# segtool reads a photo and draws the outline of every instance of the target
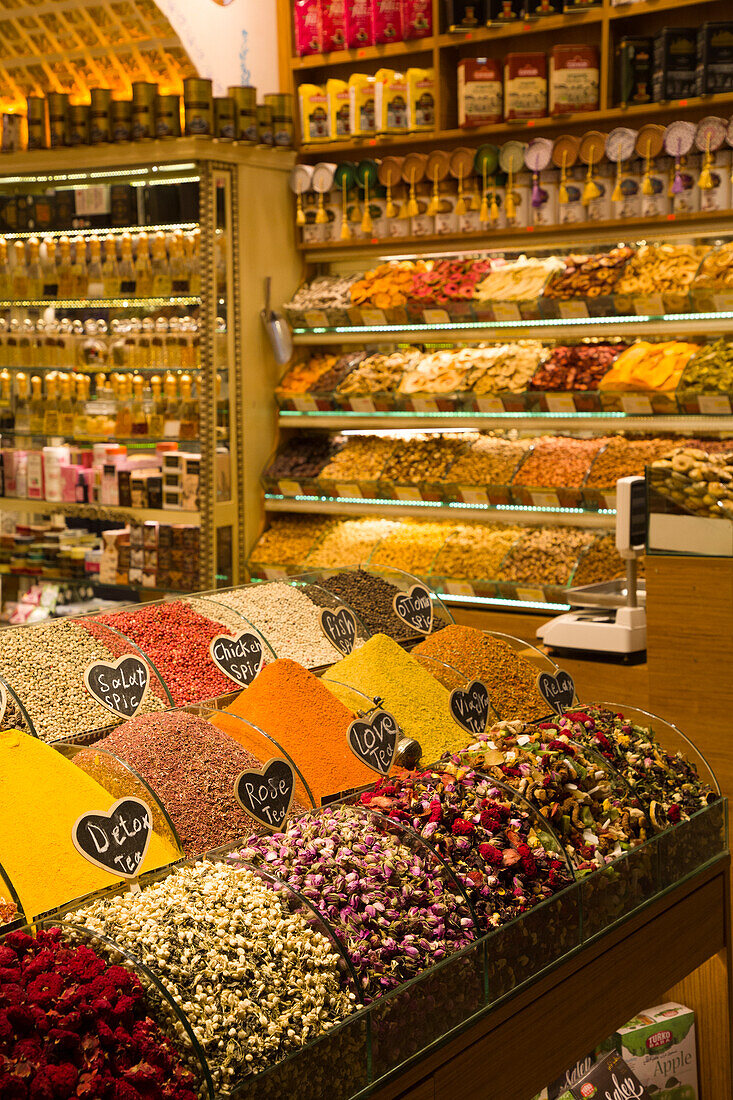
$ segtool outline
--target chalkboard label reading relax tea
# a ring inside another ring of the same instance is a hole
[[[210,646],[210,654],[215,664],[228,678],[241,687],[248,687],[258,674],[262,666],[264,653],[261,639],[252,632],[244,631],[235,636],[219,635],[212,639]]]
[[[72,829],[72,841],[78,852],[91,863],[116,876],[128,879],[136,877],[144,861],[152,831],[152,815],[149,806],[137,797],[127,797],[116,802],[108,812],[87,813],[79,816]]]
[[[350,609],[344,607],[335,612],[325,608],[321,609],[319,617],[322,631],[330,643],[344,656],[350,655],[353,651],[356,639],[357,627],[355,615]]]
[[[407,593],[397,593],[393,600],[393,608],[397,616],[405,623],[413,629],[422,634],[428,634],[432,631],[433,615],[433,607],[429,590],[422,585],[417,584],[412,586]]]
[[[400,731],[394,716],[384,710],[378,710],[370,717],[366,717],[353,721],[347,731],[347,741],[353,753],[368,767],[381,775],[387,775],[393,763],[400,738]]]
[[[449,702],[451,714],[455,721],[470,734],[479,735],[484,733],[488,724],[490,712],[490,702],[488,689],[484,683],[479,680],[473,680],[466,690],[454,689],[451,693]]]
[[[273,758],[259,770],[244,771],[236,778],[234,789],[235,796],[246,813],[256,822],[274,831],[281,829],[288,815],[294,794],[294,772],[290,763],[280,758]]]
[[[101,705],[114,714],[125,719],[130,719],[135,716],[142,706],[149,684],[149,666],[137,656],[127,655],[112,663],[96,662],[89,665],[84,672],[84,681],[88,691]]]
[[[537,685],[541,695],[548,704],[557,714],[562,715],[565,710],[572,705],[575,697],[575,689],[573,680],[569,673],[561,670],[555,675],[545,672],[538,676]]]

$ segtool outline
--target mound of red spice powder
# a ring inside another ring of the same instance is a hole
[[[108,624],[136,644],[156,667],[177,705],[204,700],[232,692],[236,686],[216,666],[210,656],[209,647],[213,638],[220,634],[234,633],[220,623],[209,620],[181,601],[172,601],[159,604],[142,605],[139,610],[118,612],[97,616],[90,621],[79,620],[79,624],[92,633],[97,623]]]
[[[11,932],[0,942],[0,1096],[5,1100],[65,1100],[74,1096],[99,1100],[197,1100],[195,1076],[182,1064],[181,1056],[151,1017],[145,990],[137,977],[122,966],[110,965],[88,946],[63,943],[61,930],[39,931],[35,939],[23,932]]]

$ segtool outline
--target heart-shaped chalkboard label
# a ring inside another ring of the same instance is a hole
[[[108,812],[87,813],[79,816],[72,829],[72,841],[78,852],[91,863],[116,876],[124,878],[135,878],[143,864],[152,832],[152,815],[149,806],[137,797],[126,797],[116,802]]]
[[[451,693],[449,703],[452,716],[461,727],[471,734],[479,735],[484,733],[488,724],[490,712],[490,702],[488,689],[481,680],[473,680],[466,690],[454,689]]]
[[[551,708],[560,715],[573,704],[575,696],[575,689],[573,680],[569,673],[561,670],[555,675],[545,672],[538,676],[537,685],[541,695]]]
[[[397,593],[393,600],[393,608],[397,616],[410,627],[422,634],[428,634],[432,631],[433,615],[433,606],[429,591],[424,585],[414,584],[407,593]]]
[[[136,656],[126,655],[112,663],[94,662],[87,667],[84,673],[84,681],[88,691],[101,705],[117,716],[127,719],[134,717],[141,708],[148,688],[150,671],[148,664]]]
[[[381,775],[387,775],[393,763],[401,734],[394,715],[380,709],[374,715],[353,721],[347,731],[347,741],[353,753],[368,767]]]
[[[7,705],[7,691],[5,685],[0,681],[0,724],[5,716]]]
[[[258,823],[274,831],[281,829],[288,815],[294,794],[294,772],[290,763],[280,758],[272,758],[260,770],[244,771],[236,779],[234,787],[235,796],[246,813]]]
[[[218,635],[212,639],[209,649],[212,660],[223,673],[236,684],[243,687],[249,686],[258,674],[262,666],[264,655],[262,641],[255,633],[244,631],[234,636]]]
[[[356,619],[353,612],[345,606],[335,612],[323,607],[320,612],[320,624],[325,636],[329,641],[342,655],[347,656],[352,653],[356,639],[357,627]]]

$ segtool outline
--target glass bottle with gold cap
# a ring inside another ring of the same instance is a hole
[[[71,297],[76,300],[82,300],[90,296],[88,292],[88,274],[86,250],[86,241],[82,238],[77,238],[74,245],[72,268],[72,276],[73,288]]]
[[[40,259],[40,240],[36,237],[31,237],[28,242],[28,298],[32,300],[37,300],[44,297],[43,288],[43,277]]]
[[[131,430],[130,435],[133,437],[147,437],[149,429],[148,420],[144,405],[144,378],[140,375],[134,375],[132,378],[132,386],[133,396],[131,410]]]
[[[75,416],[74,403],[72,399],[71,388],[71,380],[68,374],[60,374],[59,424],[59,434],[67,438],[73,437]]]
[[[172,293],[172,277],[166,249],[166,240],[164,232],[157,232],[152,240],[153,293],[154,297],[170,297]]]
[[[116,241],[114,235],[109,234],[104,238],[103,247],[103,259],[102,270],[104,291],[103,296],[109,299],[119,298],[121,291],[121,281],[120,270],[117,260]]]
[[[0,432],[5,432],[9,433],[13,431],[15,426],[15,419],[13,407],[12,381],[12,377],[8,369],[3,369],[0,373]]]
[[[170,373],[166,375],[164,388],[166,401],[164,428],[164,434],[166,438],[176,439],[180,438],[181,415],[175,376]]]
[[[189,293],[193,296],[199,296],[201,292],[201,284],[199,260],[200,252],[200,231],[198,229],[186,234],[184,238],[184,249],[186,266],[188,271],[189,287]]]
[[[54,436],[59,434],[59,411],[58,388],[58,373],[54,371],[46,374],[46,401],[44,413],[44,424],[43,431],[46,436]]]
[[[43,282],[43,298],[54,298],[58,296],[59,288],[57,265],[57,246],[55,238],[46,238],[44,253],[41,263]]]
[[[161,439],[165,433],[166,403],[163,393],[162,380],[160,376],[153,375],[150,380],[152,403],[148,418],[148,426],[149,434],[152,438]]]
[[[135,265],[133,260],[132,239],[130,233],[124,233],[120,239],[120,251],[119,274],[121,283],[120,288],[121,295],[136,295],[136,276]]]
[[[7,241],[4,237],[0,237],[0,300],[7,301],[12,298],[12,282],[11,271],[9,262]]]
[[[14,259],[14,264],[12,268],[12,297],[17,300],[24,300],[28,299],[28,273],[26,261],[25,244],[23,240],[16,240],[13,245]]]
[[[181,401],[180,438],[187,440],[197,439],[199,434],[199,404],[192,392],[192,380],[190,375],[184,374],[181,378]]]
[[[184,254],[184,240],[182,231],[176,231],[169,239],[169,259],[172,293],[176,295],[188,295],[190,291],[190,280],[189,269]]]
[[[29,381],[26,372],[18,372],[15,376],[15,388],[16,392],[15,401],[15,425],[16,437],[19,433],[30,432],[30,414]]]
[[[44,431],[45,404],[42,389],[42,381],[41,377],[34,374],[31,379],[30,416],[30,433],[36,435],[42,435]]]
[[[142,232],[137,235],[136,244],[135,272],[136,286],[135,293],[137,297],[148,298],[153,296],[153,272],[149,250],[149,240],[147,232]]]
[[[74,292],[74,275],[71,254],[71,244],[70,239],[63,234],[59,239],[58,289],[58,296],[62,299],[68,299],[73,298]]]
[[[87,297],[94,299],[104,298],[105,294],[102,260],[102,248],[100,238],[94,234],[89,237],[89,259],[87,277]],[[77,241],[77,249],[82,241]]]
[[[119,375],[117,390],[117,411],[115,423],[115,434],[118,439],[126,439],[130,437],[132,432],[132,387],[131,376]]]
[[[74,411],[74,440],[87,440],[90,436],[90,428],[87,410],[90,394],[91,380],[88,375],[77,374],[74,381],[76,396]]]

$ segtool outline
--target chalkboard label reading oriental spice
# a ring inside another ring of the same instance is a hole
[[[249,686],[258,674],[262,666],[264,655],[261,639],[251,632],[244,631],[234,636],[218,635],[212,639],[209,650],[212,659],[222,673],[242,688]]]
[[[385,711],[378,710],[371,716],[353,721],[347,731],[347,741],[353,753],[368,767],[381,775],[387,776],[394,761],[400,735],[400,731],[394,716]]]
[[[114,875],[127,879],[135,878],[144,860],[152,833],[152,815],[149,806],[139,798],[127,797],[116,802],[107,813],[87,813],[79,816],[72,829],[72,841],[78,852],[91,863]]]
[[[235,781],[234,790],[235,796],[246,813],[256,822],[273,831],[277,831],[281,829],[288,815],[294,794],[294,772],[290,763],[280,758],[273,758],[259,770],[243,771]]]
[[[134,717],[142,706],[149,684],[149,666],[138,657],[127,655],[112,663],[94,662],[87,667],[84,673],[84,681],[88,691],[101,705],[117,716],[127,719]]]
[[[565,709],[572,705],[575,697],[575,689],[573,680],[569,673],[562,670],[555,675],[548,673],[542,673],[538,676],[537,685],[539,692],[548,704],[557,714],[562,715]]]
[[[421,585],[418,584],[411,586],[408,593],[396,593],[393,602],[393,608],[397,616],[411,628],[422,634],[428,634],[432,631],[433,615],[433,607],[429,590]]]
[[[485,684],[479,680],[473,680],[466,690],[454,689],[451,693],[449,703],[451,714],[454,719],[463,729],[472,734],[479,735],[484,733],[488,725],[490,710],[489,692]]]
[[[354,613],[349,609],[344,607],[335,612],[325,608],[321,609],[319,617],[322,631],[329,642],[344,656],[348,656],[352,653],[356,639],[357,625]]]

